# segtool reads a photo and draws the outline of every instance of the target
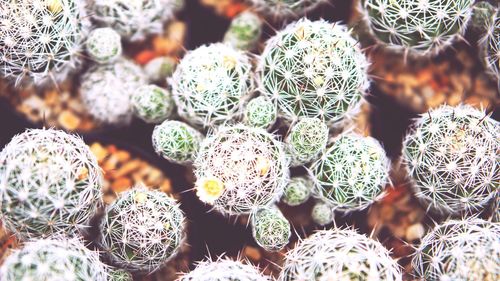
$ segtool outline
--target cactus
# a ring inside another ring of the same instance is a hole
[[[258,97],[250,100],[245,107],[244,111],[244,115],[243,119],[244,123],[250,126],[262,128],[266,129],[270,127],[275,123],[277,116],[277,110],[275,105],[268,99],[262,96]]]
[[[131,99],[132,107],[136,116],[148,123],[158,123],[163,121],[173,114],[175,108],[173,99],[170,92],[155,85],[142,85],[133,93]]]
[[[336,209],[343,211],[361,210],[367,207],[382,193],[383,189],[388,182],[388,176],[390,168],[390,162],[386,156],[385,151],[378,142],[372,138],[351,133],[342,135],[336,138],[331,146],[310,168],[310,172],[315,183],[315,188],[313,192],[316,196],[327,203],[332,205]]]
[[[345,26],[338,24],[333,24],[322,20],[311,22],[305,18],[289,25],[266,42],[266,46],[260,58],[258,68],[260,75],[259,79],[261,92],[277,104],[283,116],[289,120],[294,121],[302,117],[317,118],[329,123],[336,122],[353,114],[359,106],[363,93],[368,87],[367,69],[368,63],[359,46]]]
[[[15,250],[5,261],[0,269],[0,279],[5,281],[32,280],[54,280],[77,281],[89,280],[98,281],[107,281],[107,266],[100,262],[98,253],[90,250],[85,247],[82,242],[77,239],[66,239],[59,237],[58,238],[33,240],[26,243],[22,249]]]
[[[187,53],[177,67],[172,78],[173,95],[179,110],[179,115],[194,125],[201,126],[210,126],[217,125],[234,118],[240,110],[243,103],[248,97],[252,87],[251,78],[251,64],[248,57],[242,52],[222,43],[217,43],[209,45],[205,45]]]
[[[83,75],[80,90],[81,97],[87,110],[96,120],[105,124],[120,125],[125,125],[131,122],[133,115],[131,96],[139,87],[145,84],[145,78],[141,68],[132,62],[122,58],[111,64],[101,65],[96,65]]]
[[[470,280],[479,280],[492,281],[500,279],[500,267],[498,262],[500,259],[500,224],[477,219],[469,219],[465,220],[452,220],[437,226],[429,233],[424,237],[413,258],[412,263],[415,270],[416,276],[428,281],[447,280],[457,280],[461,281]]]
[[[497,193],[500,179],[500,169],[498,151],[500,147],[500,126],[498,122],[492,119],[483,112],[466,105],[460,105],[456,107],[443,106],[420,116],[415,123],[415,128],[406,138],[404,143],[403,156],[413,180],[416,191],[418,197],[436,211],[447,213],[453,213],[474,211],[481,208]]]
[[[265,250],[274,252],[283,249],[289,242],[291,234],[290,224],[280,211],[275,205],[271,207],[264,207],[259,209],[253,214],[251,219],[252,225],[252,233],[254,238],[258,245],[265,249]]]
[[[317,224],[321,226],[324,226],[330,224],[334,221],[334,214],[332,206],[324,202],[320,201],[319,201],[315,203],[311,212],[311,217],[313,221]]]
[[[245,264],[240,261],[236,261],[220,258],[216,261],[205,261],[199,262],[194,270],[180,277],[177,281],[226,281],[230,280],[239,281],[270,281],[270,279],[263,275],[259,270],[259,269],[249,264]]]
[[[288,167],[282,144],[271,135],[262,129],[238,125],[230,127],[222,127],[203,141],[194,164],[194,172],[197,180],[195,185],[198,197],[204,202],[213,205],[214,209],[224,214],[232,215],[252,213],[260,207],[269,205],[279,200],[288,179]]]
[[[115,60],[121,56],[122,52],[121,37],[117,32],[110,28],[97,28],[90,32],[86,42],[86,48],[87,52],[91,59],[99,63],[109,63]]]
[[[295,18],[299,16],[303,15],[317,7],[321,3],[327,1],[323,0],[247,0],[258,12],[270,16],[280,19],[287,18]]]
[[[150,273],[158,269],[166,262],[176,255],[182,242],[184,234],[184,215],[175,200],[161,192],[147,189],[139,186],[124,193],[112,204],[107,208],[100,226],[101,234],[99,242],[114,264],[129,271]]]
[[[331,229],[320,231],[299,242],[297,246],[286,254],[284,265],[279,279],[280,281],[297,280],[319,281],[322,280],[375,280],[398,281],[402,280],[401,270],[396,261],[391,258],[388,250],[381,244],[377,241],[371,239],[352,230]]]
[[[248,51],[254,50],[257,46],[262,33],[262,22],[260,18],[253,13],[248,11],[244,11],[233,19],[229,27],[224,36],[223,42],[237,49]]]
[[[292,160],[292,166],[302,165],[317,159],[320,153],[325,149],[327,144],[329,131],[327,126],[320,118],[304,118],[290,128],[290,132],[286,140]]]
[[[109,276],[108,281],[133,281],[133,276],[127,271],[120,269],[114,269],[109,272]]]
[[[0,75],[10,78],[18,84],[28,78],[39,85],[51,79],[56,82],[60,82],[66,78],[69,72],[79,65],[80,60],[79,55],[82,50],[84,40],[90,24],[83,7],[84,3],[79,0],[20,0],[16,1],[0,0]]]
[[[453,43],[456,39],[461,37],[465,31],[472,14],[472,6],[475,0],[458,0],[454,1],[446,0],[435,0],[429,1],[407,0],[396,1],[390,0],[364,0],[364,17],[369,26],[371,32],[378,41],[384,44],[389,48],[396,50],[402,50],[408,53],[418,55],[428,55],[436,54]]]
[[[302,204],[306,202],[310,197],[312,188],[314,183],[312,181],[309,177],[292,177],[286,186],[284,190],[283,195],[281,199],[282,202],[290,206],[297,206]]]
[[[166,80],[166,78],[172,75],[174,71],[177,64],[176,59],[169,57],[157,57],[148,62],[144,67],[144,71],[147,77],[151,83],[156,82],[162,82]]]
[[[486,34],[481,40],[481,44],[483,47],[483,51],[485,54],[484,60],[490,75],[498,80],[499,90],[500,88],[500,9],[497,9],[492,21],[488,24]]]
[[[13,138],[5,147],[0,154],[0,210],[3,222],[7,229],[23,240],[30,238],[46,237],[59,233],[71,236],[89,227],[89,221],[93,216],[102,203],[101,187],[103,183],[102,175],[96,159],[82,139],[59,130],[29,129]]]
[[[196,130],[183,122],[167,120],[161,124],[156,126],[152,135],[152,141],[154,149],[157,154],[174,163],[185,164],[192,162],[199,149],[203,136]]]

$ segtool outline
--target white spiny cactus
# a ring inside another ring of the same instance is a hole
[[[323,0],[247,0],[258,12],[263,14],[277,18],[295,18],[305,14],[309,11],[317,7],[321,3],[327,1]]]
[[[481,40],[481,44],[483,47],[483,52],[485,52],[484,60],[488,70],[491,75],[498,80],[499,86],[500,89],[500,8],[498,8],[491,22],[488,23],[486,34]]]
[[[313,207],[311,211],[311,217],[313,221],[317,224],[321,226],[324,226],[330,224],[334,221],[334,214],[333,207],[330,205],[326,203],[321,201],[317,201]]]
[[[226,281],[230,280],[239,281],[270,281],[270,279],[262,274],[259,269],[250,264],[222,258],[215,261],[205,261],[199,262],[194,270],[181,276],[177,281]]]
[[[257,46],[262,33],[262,21],[255,13],[248,11],[244,11],[233,19],[229,27],[224,36],[223,42],[232,46],[237,49],[250,51],[255,49]]]
[[[246,105],[244,111],[243,121],[246,125],[267,129],[275,123],[277,116],[277,109],[275,105],[270,100],[262,96],[260,96],[250,100]]]
[[[87,39],[86,44],[86,50],[91,59],[99,63],[109,63],[115,60],[121,56],[122,52],[121,37],[117,32],[110,28],[98,28],[91,31]]]
[[[156,126],[153,132],[152,137],[153,146],[156,153],[170,161],[181,164],[185,164],[193,162],[196,155],[199,149],[200,144],[203,138],[202,134],[195,129],[184,123],[179,121],[167,120],[161,124]]]
[[[112,269],[111,271],[110,269],[108,281],[133,281],[133,276],[128,271],[121,269]]]
[[[143,85],[136,89],[131,98],[132,107],[136,116],[148,123],[160,123],[172,115],[175,109],[175,105],[171,93],[167,90],[151,84],[152,85]]]
[[[320,118],[303,118],[290,128],[290,132],[286,140],[289,149],[288,151],[292,160],[291,163],[292,166],[298,166],[310,162],[319,158],[319,154],[326,148],[329,132],[327,125]]]
[[[144,71],[150,83],[157,82],[163,82],[172,75],[178,62],[174,58],[164,56],[166,57],[158,57],[153,59],[147,63],[144,67]]]
[[[279,251],[285,247],[289,242],[291,234],[291,229],[290,224],[281,212],[276,206],[272,206],[268,207],[264,207],[257,210],[251,217],[252,231],[253,237],[259,246],[268,251]]]
[[[314,184],[310,178],[305,176],[303,177],[292,177],[286,186],[284,190],[283,195],[281,199],[282,202],[290,206],[297,206],[302,204],[306,202],[310,197],[312,189]]]

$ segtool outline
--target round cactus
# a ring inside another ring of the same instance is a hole
[[[122,52],[121,37],[117,32],[110,28],[97,28],[92,31],[89,35],[86,42],[86,48],[87,52],[91,59],[99,63],[108,63],[113,61],[121,56]]]
[[[114,269],[109,272],[109,276],[108,281],[133,281],[133,276],[127,271],[120,269]]]
[[[291,234],[290,224],[280,211],[275,205],[271,207],[264,207],[257,210],[252,216],[251,223],[252,221],[252,233],[254,238],[258,245],[268,251],[279,251],[285,247],[289,242]]]
[[[134,112],[141,119],[148,123],[158,123],[163,121],[173,114],[175,108],[171,93],[166,90],[155,85],[142,85],[132,94],[131,101]]]
[[[295,18],[305,14],[309,11],[317,7],[321,3],[327,1],[323,0],[246,0],[259,12],[277,18]]]
[[[317,201],[313,208],[311,212],[311,217],[314,222],[319,225],[322,226],[328,225],[334,221],[334,214],[332,206],[328,204],[321,201]]]
[[[312,181],[309,177],[292,177],[285,188],[281,200],[284,203],[290,206],[297,206],[302,204],[306,202],[310,197],[312,188],[314,183]]]
[[[292,160],[292,166],[296,166],[310,162],[318,158],[319,154],[325,149],[327,144],[329,131],[327,126],[321,119],[315,118],[304,118],[290,128],[290,132],[286,140]]]
[[[93,216],[102,203],[101,198],[102,175],[96,159],[86,144],[78,137],[56,130],[33,129],[17,135],[5,147],[0,154],[0,209],[4,225],[17,236],[23,240],[30,238],[46,237],[59,233],[71,236],[89,227],[89,221]]]
[[[203,137],[197,130],[182,122],[178,121],[166,120],[161,124],[156,126],[152,135],[152,139],[154,150],[161,156],[170,161],[181,164],[186,164],[192,162],[199,149],[199,147]]]
[[[157,57],[148,62],[144,67],[144,71],[147,77],[151,83],[156,82],[165,81],[168,77],[172,75],[178,62],[174,58],[168,57]]]
[[[336,122],[353,113],[358,107],[364,91],[368,88],[367,69],[368,63],[356,41],[351,36],[346,27],[340,24],[333,24],[322,20],[311,22],[305,18],[289,25],[283,30],[267,41],[265,49],[259,61],[260,87],[262,92],[277,104],[284,117],[292,121],[302,117],[319,118],[326,122]]]
[[[331,147],[311,166],[310,171],[315,182],[314,194],[322,200],[330,204],[336,209],[343,211],[361,210],[367,207],[382,193],[383,189],[388,182],[388,178],[390,167],[390,163],[383,148],[375,139],[351,133],[342,135],[335,139]]]
[[[100,262],[98,253],[87,249],[78,239],[72,239],[54,238],[52,239],[46,239],[34,240],[26,243],[22,249],[15,250],[12,254],[8,256],[0,269],[0,279],[5,281],[30,280],[54,280],[77,281],[84,280],[103,281],[107,281],[107,266]]]
[[[223,42],[237,49],[250,51],[256,48],[262,33],[262,22],[260,18],[255,14],[249,11],[244,11],[233,19],[226,33],[225,34]]]
[[[500,259],[500,224],[476,219],[470,219],[466,220],[452,220],[437,226],[423,238],[421,244],[417,249],[412,262],[417,277],[430,281],[447,280],[482,280],[489,281],[500,280],[500,266],[498,262]]]
[[[41,84],[49,80],[58,82],[64,80],[69,72],[80,63],[79,55],[82,51],[83,43],[90,24],[84,9],[84,3],[79,0],[50,0],[46,1],[38,0],[23,0],[13,1],[1,0],[0,5],[0,74],[20,83],[25,78],[30,78],[35,84]]]
[[[182,242],[184,226],[184,216],[175,200],[169,197],[164,193],[141,187],[137,187],[124,193],[112,204],[108,207],[100,226],[101,234],[99,242],[112,261],[121,268],[137,272],[154,272],[177,253]]]
[[[365,19],[369,26],[371,31],[378,40],[391,48],[419,55],[435,54],[441,51],[464,33],[472,13],[472,6],[475,0],[459,0],[455,1],[445,0],[422,1],[414,0],[402,0],[398,1],[388,0],[364,0]]]
[[[106,124],[119,125],[125,125],[131,122],[133,115],[131,96],[139,87],[145,84],[145,78],[140,67],[130,61],[124,59],[120,59],[111,64],[97,65],[83,75],[80,90],[81,97],[88,112],[98,121]]]
[[[233,118],[240,110],[243,103],[251,91],[251,64],[248,57],[242,52],[222,43],[216,43],[209,45],[205,45],[187,53],[176,68],[172,78],[172,85],[174,98],[178,107],[180,116],[194,125],[201,126],[210,126],[217,125]]]
[[[499,81],[499,89],[500,87],[500,9],[497,9],[496,13],[491,23],[488,25],[486,34],[482,40],[481,40],[485,54],[485,58],[484,59],[489,73]]]
[[[268,128],[273,125],[276,120],[277,116],[277,109],[275,105],[271,101],[265,97],[261,96],[253,99],[248,102],[244,110],[244,123],[250,126],[262,128]]]
[[[292,250],[287,253],[279,281],[304,280],[314,281],[327,280],[375,280],[398,281],[402,280],[401,270],[396,261],[391,258],[389,252],[382,244],[352,230],[344,230],[334,229],[320,231],[303,240]]]
[[[414,130],[407,136],[404,143],[403,156],[408,166],[410,175],[412,176],[418,197],[436,211],[448,213],[457,213],[463,211],[473,211],[482,207],[497,193],[500,180],[500,169],[498,152],[500,147],[500,126],[498,122],[492,119],[483,112],[466,105],[462,105],[455,107],[443,106],[422,115],[416,122]]]
[[[219,131],[208,137],[203,141],[195,161],[196,191],[201,201],[213,205],[214,209],[228,215],[252,213],[260,207],[269,205],[279,200],[288,179],[288,170],[286,158],[281,143],[275,140],[274,136],[261,129],[239,125],[231,127],[220,127]]]
[[[217,261],[207,261],[199,262],[196,268],[192,271],[182,276],[178,281],[225,281],[229,280],[250,281],[270,281],[270,279],[264,276],[259,270],[259,269],[249,264],[245,264],[239,261],[234,261],[232,260],[219,258]]]

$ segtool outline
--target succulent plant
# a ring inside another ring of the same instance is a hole
[[[0,0],[0,75],[10,78],[18,84],[26,78],[30,78],[35,84],[42,84],[49,80],[56,82],[64,80],[70,71],[79,65],[83,43],[90,24],[83,7],[84,3],[79,0],[20,0],[16,1],[6,0]]]
[[[119,125],[125,125],[131,122],[133,115],[131,96],[140,86],[145,85],[146,81],[142,70],[139,66],[128,60],[122,58],[111,64],[96,65],[83,75],[80,90],[81,97],[88,112],[98,121],[106,124]]]
[[[237,49],[249,51],[253,50],[256,48],[262,33],[262,20],[255,14],[249,11],[244,11],[232,20],[229,27],[224,36],[223,42]]]
[[[91,59],[99,63],[109,63],[115,60],[121,56],[122,52],[121,37],[117,32],[110,28],[98,28],[91,31],[87,39],[86,44],[86,50]]]
[[[251,64],[248,57],[242,52],[222,43],[216,43],[209,45],[205,45],[187,53],[176,68],[172,78],[173,95],[181,117],[194,125],[201,126],[210,126],[217,125],[232,119],[240,112],[243,102],[248,98],[252,88],[251,77]]]
[[[239,281],[270,281],[270,279],[262,274],[259,269],[249,264],[242,263],[241,261],[236,261],[220,258],[215,261],[205,261],[199,262],[194,270],[181,276],[177,281],[226,281],[230,280]]]
[[[333,207],[330,205],[326,203],[321,201],[317,201],[313,207],[311,213],[311,217],[313,221],[317,224],[321,226],[324,226],[330,224],[334,221],[334,216]]]
[[[500,169],[498,152],[500,147],[500,123],[490,118],[487,114],[468,105],[460,105],[456,107],[446,106],[440,107],[420,116],[415,123],[413,131],[406,137],[403,150],[403,156],[413,180],[417,196],[436,211],[448,213],[468,212],[482,208],[498,191],[500,179]]]
[[[47,129],[28,129],[11,140],[0,153],[0,210],[4,226],[18,237],[22,239],[46,237],[59,233],[71,236],[85,230],[89,227],[89,221],[93,216],[102,203],[101,198],[102,175],[96,159],[82,139],[59,130]]]
[[[467,219],[465,220],[451,220],[437,226],[429,233],[424,237],[413,258],[412,263],[417,277],[430,281],[445,280],[457,280],[461,281],[472,280],[478,280],[491,281],[500,279],[500,266],[498,262],[500,259],[500,224],[477,219]]]
[[[263,96],[259,96],[250,100],[246,105],[244,109],[244,115],[243,119],[244,123],[250,126],[262,128],[266,129],[273,125],[276,120],[277,116],[277,109],[275,105],[270,100]]]
[[[85,247],[82,242],[76,239],[66,239],[59,237],[58,238],[33,240],[26,243],[23,248],[15,250],[12,254],[8,256],[0,269],[0,279],[5,281],[32,280],[50,280],[81,281],[85,280],[102,281],[107,281],[107,266],[100,262],[98,253],[90,250]]]
[[[310,172],[315,183],[313,194],[336,209],[343,211],[361,210],[369,206],[377,197],[381,195],[385,186],[389,182],[388,178],[390,167],[390,163],[386,155],[384,150],[377,140],[370,137],[366,137],[353,133],[344,134],[336,138],[330,147],[310,168]]]
[[[156,82],[164,81],[173,74],[174,71],[177,64],[177,62],[174,58],[168,57],[157,57],[148,62],[144,67],[144,71],[147,77],[151,83]]]
[[[309,11],[317,7],[321,3],[327,1],[323,0],[247,0],[258,12],[270,16],[277,18],[295,18],[305,14]]]
[[[170,92],[155,85],[142,85],[133,93],[131,99],[132,107],[136,116],[148,123],[158,123],[163,121],[173,114],[175,107],[173,99]]]
[[[302,165],[317,159],[322,151],[326,148],[329,134],[329,130],[325,122],[318,118],[303,118],[290,128],[290,132],[286,140],[292,160],[291,162],[292,166]]]
[[[368,87],[367,69],[368,63],[359,46],[346,27],[338,23],[333,24],[322,20],[312,22],[307,19],[303,19],[289,25],[266,42],[266,46],[260,58],[258,67],[259,73],[260,91],[276,103],[283,116],[289,120],[296,121],[301,117],[318,118],[328,123],[336,122],[353,114],[359,106],[363,93]]]
[[[108,281],[133,281],[133,276],[129,272],[122,269],[114,269],[109,272],[109,276]]]
[[[257,210],[251,217],[252,231],[253,237],[259,246],[260,246],[266,250],[274,252],[283,249],[289,242],[291,234],[291,229],[290,224],[280,211],[276,206],[271,206],[269,207],[264,207]]]
[[[106,209],[105,215],[100,226],[101,234],[99,243],[114,264],[129,271],[150,273],[156,270],[169,260],[176,255],[182,242],[184,234],[184,215],[174,199],[159,191],[149,190],[144,187],[138,186],[126,192],[122,193],[118,199]]]
[[[197,194],[201,201],[212,205],[214,209],[224,214],[233,215],[252,213],[260,207],[267,206],[279,200],[288,179],[288,166],[281,142],[277,141],[274,136],[261,129],[242,125],[237,125],[226,127],[220,127],[218,131],[207,137],[202,143],[194,164],[194,172],[197,180],[195,185]]]
[[[483,51],[485,52],[485,56],[484,60],[488,70],[492,77],[496,78],[498,80],[499,90],[500,88],[500,8],[497,8],[495,14],[492,19],[488,24],[486,34],[481,40],[481,43],[483,47]]]
[[[306,202],[310,197],[312,188],[314,184],[310,178],[305,176],[301,177],[292,177],[284,189],[284,191],[281,200],[284,203],[290,206],[297,206],[302,204]]]
[[[396,261],[391,258],[388,250],[381,244],[377,241],[371,239],[352,230],[331,229],[320,231],[299,242],[295,247],[286,254],[284,265],[279,279],[280,281],[297,280],[319,281],[322,280],[375,280],[398,281],[402,280],[401,270]]]
[[[155,127],[152,135],[152,139],[154,150],[161,156],[170,161],[181,164],[186,164],[192,162],[198,151],[201,142],[203,138],[202,134],[195,129],[184,123],[179,121],[167,120]]]
[[[430,1],[408,0],[395,1],[391,0],[364,0],[364,17],[368,24],[371,31],[378,41],[383,43],[388,47],[397,50],[402,50],[411,54],[420,55],[436,54],[450,45],[454,41],[462,36],[465,31],[472,13],[472,6],[475,0],[458,0],[454,1],[446,0],[434,0]]]

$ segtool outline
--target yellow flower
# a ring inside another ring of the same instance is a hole
[[[223,60],[223,64],[226,69],[230,70],[234,68],[235,68],[236,64],[237,63],[235,58],[231,56],[224,56]]]
[[[143,192],[137,192],[134,197],[135,202],[139,204],[143,204],[147,199],[147,194]]]
[[[205,178],[200,181],[196,186],[197,191],[197,195],[200,199],[202,201],[207,203],[212,204],[221,196],[224,190],[224,185],[222,181],[215,177],[208,177],[210,178]]]
[[[56,14],[62,11],[62,5],[61,0],[46,0],[45,2],[47,7],[52,13]]]
[[[270,161],[266,158],[261,156],[257,156],[257,158],[255,166],[256,171],[258,172],[260,176],[264,176],[265,175],[269,172],[270,168]]]

